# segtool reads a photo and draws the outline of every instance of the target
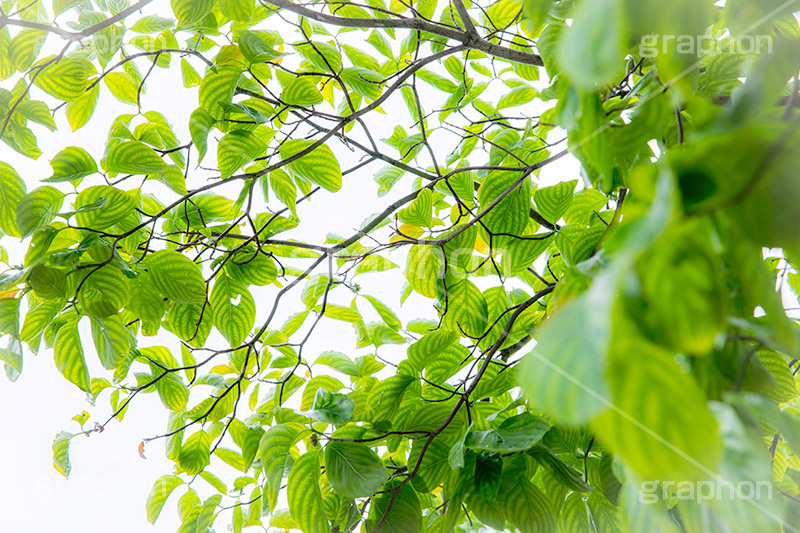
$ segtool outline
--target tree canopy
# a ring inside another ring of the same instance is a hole
[[[114,428],[146,393],[162,400],[150,440],[163,440],[174,469],[155,481],[145,510],[154,523],[169,499],[181,519],[180,533],[274,527],[307,533],[465,531],[486,527],[525,532],[791,532],[800,524],[800,404],[796,395],[800,332],[792,313],[800,287],[800,81],[800,31],[797,1],[621,0],[322,0],[170,0],[22,0],[0,2],[0,133],[4,152],[49,159],[53,175],[40,179],[0,159],[0,227],[6,244],[22,238],[26,252],[0,254],[7,267],[0,278],[0,359],[13,382],[30,352],[52,353],[56,368],[88,397],[88,413],[53,440],[54,466],[68,476],[70,439]],[[767,483],[770,497],[681,494],[711,481],[741,488]],[[330,233],[330,220],[359,206],[374,213],[348,235]],[[581,172],[543,184],[539,171],[565,158],[577,158]],[[70,135],[96,123],[109,128],[103,137]],[[94,421],[93,405],[111,405],[111,419]],[[336,349],[331,331],[348,339],[349,347]],[[173,103],[179,99],[190,111],[176,118]]]

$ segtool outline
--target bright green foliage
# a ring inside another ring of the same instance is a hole
[[[302,2],[275,0],[52,1],[30,9],[0,1],[0,230],[5,248],[0,248],[0,359],[10,380],[19,378],[28,353],[51,354],[59,373],[85,393],[92,406],[74,418],[82,432],[59,432],[53,443],[53,466],[68,477],[70,438],[103,429],[86,423],[109,404],[117,422],[147,394],[157,395],[165,412],[150,417],[174,467],[156,481],[146,503],[146,518],[155,523],[174,489],[181,532],[280,530],[399,533],[473,531],[482,527],[531,533],[614,532],[797,531],[800,494],[797,297],[800,293],[800,169],[799,2],[692,0],[565,0]],[[698,499],[679,492],[680,482],[771,483],[772,499]],[[23,165],[43,156],[44,175]]]
[[[346,497],[351,498],[368,497],[378,491],[388,477],[388,473],[383,465],[379,456],[364,444],[349,442],[334,442],[328,444],[325,449],[326,474],[334,490]]]

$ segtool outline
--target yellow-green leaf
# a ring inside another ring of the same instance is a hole
[[[405,274],[406,278],[413,289],[420,294],[427,297],[432,298],[436,297],[438,293],[437,288],[437,284],[441,275],[443,274],[444,266],[441,250],[432,246],[422,245],[413,245],[408,254]]]
[[[145,264],[152,278],[153,283],[158,290],[174,302],[189,304],[199,304],[205,302],[206,292],[206,285],[199,266],[187,257],[175,251],[169,250],[161,250],[147,256]]]
[[[319,485],[320,469],[318,457],[319,452],[315,450],[300,456],[295,462],[289,474],[287,494],[290,513],[293,518],[303,533],[328,533],[330,529],[328,521],[324,512],[322,495]]]
[[[333,489],[343,496],[350,498],[370,497],[379,490],[388,477],[388,473],[377,453],[362,443],[334,441],[328,443],[325,449],[325,456],[326,474]]]
[[[99,185],[84,189],[77,196],[73,207],[77,212],[75,216],[77,227],[89,227],[96,230],[105,229],[122,220],[134,210],[134,203],[131,197],[123,191],[114,187],[106,185]]]
[[[52,445],[53,455],[53,467],[67,479],[71,470],[71,465],[69,457],[69,444],[70,440],[73,436],[73,434],[66,432],[61,432],[56,435]]]
[[[534,193],[534,200],[539,211],[546,220],[554,224],[564,215],[572,204],[574,190],[577,184],[577,180],[570,180],[572,181],[560,182],[553,186],[537,189]]]
[[[73,132],[85,125],[94,113],[99,95],[99,88],[96,86],[85,92],[78,98],[69,102],[66,107],[66,115]]]
[[[154,484],[147,499],[146,507],[147,513],[147,519],[150,523],[154,524],[160,513],[168,497],[174,489],[184,483],[180,478],[174,475],[166,475],[159,478]]]
[[[114,145],[108,152],[101,162],[101,166],[106,170],[110,172],[133,174],[149,174],[158,172],[164,169],[169,165],[160,157],[156,153],[153,149],[141,142],[137,141],[130,141]]]
[[[61,207],[64,196],[64,194],[53,187],[47,186],[35,189],[22,198],[17,207],[16,222],[19,233],[23,238],[32,235],[36,230],[41,228],[50,223]]]
[[[209,301],[214,322],[217,328],[233,347],[239,346],[251,331],[254,326],[256,307],[252,296],[244,284],[235,281],[226,275],[221,275],[217,280],[212,290]]]
[[[177,19],[180,27],[187,27],[203,19],[214,7],[214,0],[170,0],[170,4]]]
[[[304,107],[312,106],[323,102],[323,96],[317,88],[312,78],[308,76],[301,76],[293,79],[283,90],[281,94],[281,101],[288,105]]]
[[[7,60],[17,71],[21,72],[26,70],[32,65],[36,58],[47,37],[48,32],[37,29],[29,29],[24,29],[14,36],[8,46],[8,55]]]
[[[266,144],[256,135],[248,131],[240,130],[236,130],[227,134],[220,140],[217,150],[217,156],[219,169],[223,179],[231,176],[234,172],[248,164],[263,154],[266,149]]]
[[[136,104],[138,99],[139,86],[139,82],[126,72],[111,72],[103,78],[106,85],[114,97],[124,103]]]
[[[199,94],[199,106],[207,111],[213,118],[221,118],[223,110],[218,101],[227,102],[231,102],[238,81],[242,73],[242,68],[235,66],[221,66],[214,70],[207,72],[200,85]]]
[[[92,267],[82,270],[87,273],[81,284],[78,293],[78,300],[84,312],[94,317],[103,318],[114,314],[120,309],[125,306],[129,298],[128,279],[119,269],[111,265],[100,267]]]
[[[77,321],[72,320],[60,327],[55,338],[54,357],[56,366],[59,371],[70,381],[86,392],[91,392],[89,375],[79,334]]]
[[[288,166],[292,171],[332,192],[338,191],[342,184],[342,174],[340,165],[330,148],[325,143],[299,157],[296,156],[312,147],[316,142],[309,140],[297,139],[285,142],[280,147],[280,153],[283,160],[291,160]]]
[[[210,455],[211,437],[205,430],[199,430],[186,439],[181,448],[177,463],[179,467],[189,475],[195,475],[200,473],[210,462]]]
[[[26,194],[26,187],[24,182],[12,166],[0,160],[0,228],[5,234],[17,237],[20,236],[16,221],[16,214],[18,205],[20,201]]]
[[[91,73],[86,61],[63,58],[44,67],[34,80],[34,84],[39,88],[54,97],[67,102],[73,101],[82,96],[88,84],[88,77]],[[55,56],[46,60],[51,61]]]
[[[53,176],[42,181],[54,182],[76,181],[81,179],[86,176],[96,173],[98,170],[97,164],[90,154],[84,149],[79,147],[69,146],[62,150],[51,160],[50,164],[53,169]]]

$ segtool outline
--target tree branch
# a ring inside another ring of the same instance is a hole
[[[461,42],[466,48],[481,51],[489,55],[514,62],[539,66],[544,65],[541,57],[536,54],[512,49],[489,42],[479,36],[468,16],[462,16],[463,21],[466,17],[465,25],[471,25],[474,32],[454,30],[446,26],[414,18],[399,17],[394,19],[381,19],[347,18],[326,14],[294,3],[289,0],[263,0],[263,2],[274,6],[317,21],[342,27],[359,28],[407,29],[420,31]]]

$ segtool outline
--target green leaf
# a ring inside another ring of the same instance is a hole
[[[762,348],[757,351],[758,356],[762,361],[764,365],[770,372],[775,380],[775,388],[769,395],[770,398],[779,403],[787,402],[795,398],[798,393],[794,377],[783,355],[773,350]]]
[[[430,227],[432,220],[432,215],[433,203],[431,190],[426,188],[420,191],[412,203],[406,208],[397,213],[399,220],[405,223],[418,226]]]
[[[532,28],[538,28],[542,25],[554,2],[554,0],[530,0],[524,3],[524,12],[526,16],[530,21]]]
[[[476,457],[475,466],[474,484],[476,493],[488,499],[496,499],[501,480],[503,467],[503,460],[500,456],[493,454],[481,454]]]
[[[290,451],[302,427],[297,424],[291,423],[287,424],[277,424],[268,429],[259,442],[259,450],[258,455],[260,459],[266,481],[265,492],[270,510],[275,511],[284,473],[293,460]]]
[[[28,277],[28,282],[35,292],[38,297],[44,299],[65,299],[67,295],[67,282],[66,271],[56,268],[49,267],[42,264],[36,264],[30,271]]]
[[[20,337],[21,341],[27,342],[34,353],[38,351],[39,344],[41,340],[42,334],[47,326],[49,326],[56,316],[63,308],[63,302],[58,300],[48,300],[40,303],[34,307],[30,308],[25,317],[24,323],[20,333]]]
[[[70,381],[86,392],[90,392],[90,379],[78,330],[78,326],[76,321],[71,321],[60,327],[56,335],[54,350],[55,363],[58,370]]]
[[[398,317],[391,309],[378,299],[368,295],[363,295],[373,306],[387,326],[394,330],[397,330],[401,328],[402,324]]]
[[[388,472],[377,454],[364,444],[351,442],[331,441],[325,448],[325,458],[326,474],[332,488],[342,495],[348,498],[357,498],[371,496],[378,491],[388,477]]]
[[[256,306],[252,296],[244,284],[235,281],[226,276],[219,276],[212,290],[209,301],[215,325],[232,347],[239,346],[251,331],[255,322]]]
[[[103,367],[108,370],[115,370],[120,362],[135,345],[136,341],[132,331],[126,327],[119,315],[113,315],[108,317],[91,320],[93,341]]]
[[[188,437],[181,447],[177,462],[179,467],[185,472],[190,475],[194,475],[198,474],[209,464],[210,456],[211,437],[205,430],[199,430]]]
[[[202,107],[195,110],[191,115],[189,124],[189,128],[192,141],[198,151],[198,164],[202,161],[207,151],[208,144],[207,139],[209,133],[215,122],[215,118]]]
[[[313,308],[316,303],[325,293],[328,289],[329,282],[329,278],[326,276],[318,274],[309,279],[304,288],[301,294],[301,300],[307,307],[309,309]]]
[[[568,266],[574,266],[590,258],[606,230],[606,225],[599,224],[594,226],[586,227],[570,225],[562,227],[556,234],[555,243]]]
[[[99,268],[93,267],[84,270],[87,274],[82,283],[78,292],[78,300],[83,311],[94,317],[103,318],[114,314],[127,304],[130,294],[128,287],[128,280],[119,268],[110,265]]]
[[[33,64],[47,37],[48,33],[38,29],[30,29],[26,28],[16,34],[9,44],[7,50],[7,61],[12,65],[20,72],[27,70]]]
[[[313,364],[315,365],[319,364],[327,366],[337,371],[350,376],[357,377],[360,375],[358,369],[353,361],[344,354],[334,351],[326,351],[318,356]]]
[[[481,219],[486,229],[494,234],[520,234],[528,225],[531,203],[531,196],[530,181],[526,177],[519,185],[513,185],[520,180],[521,173],[506,171],[493,171],[488,174],[478,191],[478,199],[482,210],[486,209],[508,190],[514,187],[488,214]],[[495,247],[500,247],[502,243],[509,241],[509,237],[496,237],[492,243]]]
[[[241,67],[237,66],[221,66],[214,70],[209,71],[204,77],[200,85],[199,94],[199,106],[207,111],[211,117],[218,119],[222,117],[223,109],[219,102],[230,103],[234,94],[239,79],[242,73]],[[194,2],[186,0],[190,5]],[[194,113],[191,120],[194,121]]]
[[[17,113],[28,120],[43,125],[52,131],[56,131],[57,128],[50,110],[48,106],[43,101],[26,100],[17,107]]]
[[[548,533],[556,530],[556,519],[546,497],[539,489],[526,479],[519,479],[506,495],[503,503],[507,520],[523,533]]]
[[[462,280],[446,286],[440,297],[440,304],[445,311],[442,323],[444,328],[476,338],[483,335],[488,325],[488,308],[484,296],[475,284],[468,280]]]
[[[74,100],[68,102],[66,109],[66,115],[73,132],[85,125],[94,113],[99,95],[99,87],[95,87],[84,92],[83,95]]]
[[[538,335],[536,348],[523,359],[518,375],[519,384],[534,404],[548,412],[558,415],[559,420],[569,425],[579,425],[588,421],[605,409],[609,396],[609,387],[605,377],[606,359],[610,337],[610,302],[614,284],[611,279],[595,279],[589,291],[571,301],[548,320]]]
[[[103,78],[106,85],[113,96],[123,103],[138,104],[139,96],[140,83],[129,74],[124,72],[111,72]]]
[[[123,191],[114,187],[106,185],[99,185],[83,189],[76,198],[74,204],[76,224],[80,227],[100,230],[105,229],[121,221],[133,211],[135,205],[133,199]]]
[[[62,474],[66,478],[68,478],[71,468],[69,453],[69,444],[70,440],[73,436],[73,434],[66,432],[61,432],[56,435],[52,445],[53,455],[53,465],[58,472]]]
[[[274,261],[262,251],[247,248],[240,250],[232,255],[230,259],[225,266],[226,273],[235,281],[248,285],[250,284],[260,286],[268,285],[276,280],[278,271]]]
[[[407,484],[401,487],[396,486],[400,482],[396,481],[387,485],[387,490],[379,493],[372,499],[366,525],[367,531],[374,531],[382,517],[386,514],[381,531],[385,531],[393,533],[421,533],[423,525],[423,520],[420,502],[417,494],[411,486]],[[391,509],[388,506],[393,494],[396,489],[397,493],[393,500]]]
[[[342,173],[339,163],[330,148],[324,144],[319,146],[299,157],[297,156],[312,147],[316,142],[309,140],[297,139],[284,142],[280,147],[280,155],[283,160],[293,159],[288,166],[294,172],[306,179],[321,186],[330,192],[336,192],[342,187]]]
[[[425,334],[422,338],[409,346],[408,351],[408,359],[416,370],[420,372],[426,368],[429,363],[437,358],[437,356],[458,340],[459,336],[459,332],[449,330],[441,328]]]
[[[150,15],[142,17],[134,23],[130,30],[139,33],[147,34],[158,33],[165,30],[172,29],[175,25],[175,20],[171,18],[166,18],[155,15]]]
[[[168,166],[166,162],[160,157],[156,153],[153,149],[141,142],[135,141],[130,141],[115,145],[108,152],[101,162],[101,166],[106,170],[110,172],[133,174],[149,174],[159,172]]]
[[[201,76],[197,72],[191,64],[185,58],[181,58],[181,70],[184,88],[189,88],[197,86],[201,84],[202,80]]]
[[[545,418],[526,413],[506,419],[497,429],[491,429],[483,431],[468,431],[464,445],[468,448],[500,453],[504,453],[527,450],[540,440],[551,427]]]
[[[212,524],[215,515],[214,513],[222,500],[222,495],[216,494],[204,501],[196,519],[196,531],[207,531]]]
[[[521,106],[530,102],[537,96],[537,92],[533,87],[521,86],[513,89],[502,96],[498,102],[497,107],[498,111],[505,108]]]
[[[341,77],[344,82],[357,93],[372,101],[377,100],[381,95],[381,86],[386,77],[379,73],[366,68],[356,66],[343,69],[341,73]]]
[[[710,469],[715,468],[721,446],[717,424],[706,405],[706,399],[693,377],[681,371],[670,353],[644,340],[627,339],[616,342],[608,373],[614,407],[596,420],[595,425],[604,442],[621,456],[645,479],[704,479]]]
[[[266,149],[266,144],[257,136],[250,132],[242,130],[237,130],[226,134],[220,141],[218,145],[217,154],[219,169],[223,179],[229,177],[237,170],[248,164],[264,153]]]
[[[394,418],[398,411],[405,392],[417,381],[414,376],[407,374],[397,374],[381,381],[371,390],[368,399],[368,403],[373,424],[377,424],[384,421],[390,421]]]
[[[575,12],[573,24],[564,31],[559,43],[558,56],[561,66],[571,81],[581,88],[591,90],[597,85],[603,85],[614,81],[624,68],[624,14],[621,0],[599,0],[580,4]]]
[[[318,41],[313,42],[302,42],[294,46],[297,52],[317,69],[322,72],[335,73],[339,73],[342,67],[341,55],[337,47],[331,44]]]
[[[298,458],[293,465],[289,474],[287,494],[290,513],[300,530],[304,533],[328,533],[330,529],[329,523],[323,509],[323,499],[319,485],[320,469],[318,457],[318,451],[314,450],[306,453]]]
[[[213,8],[214,4],[213,0],[170,0],[170,4],[173,12],[178,20],[179,27],[184,27],[191,26],[197,22],[201,21]]]
[[[240,32],[237,40],[241,51],[243,55],[251,64],[272,61],[279,58],[284,55],[265,42],[259,32],[251,31]]]
[[[213,321],[210,316],[212,314],[206,310],[204,304],[195,304],[173,303],[169,309],[166,323],[169,328],[181,339],[196,347],[203,347],[212,327]]]
[[[96,163],[90,154],[82,148],[70,146],[61,151],[51,160],[50,164],[53,169],[53,176],[42,181],[51,182],[68,182],[76,181],[99,171]]]
[[[254,3],[250,0],[220,0],[219,4],[222,14],[229,19],[238,22],[248,22],[251,20],[254,7]]]
[[[24,238],[30,236],[37,230],[49,224],[61,207],[64,196],[63,193],[52,187],[46,186],[35,189],[22,198],[17,206],[16,223],[20,236]]]
[[[430,298],[434,298],[438,296],[438,292],[437,285],[441,276],[444,274],[444,263],[442,254],[440,249],[431,246],[423,245],[413,245],[408,254],[405,274],[406,278],[413,289],[420,294]]]
[[[362,319],[361,315],[353,309],[329,303],[326,303],[324,311],[324,316],[334,319],[353,323],[361,321]],[[318,306],[314,309],[315,312],[322,313],[322,306]]]
[[[17,207],[20,201],[25,195],[27,190],[24,182],[14,169],[7,163],[0,161],[0,230],[6,234],[11,236],[20,237],[20,233],[17,227],[16,218]]]
[[[33,81],[37,87],[54,97],[67,102],[73,101],[82,96],[88,85],[88,77],[91,73],[87,61],[63,58],[49,64],[42,69]],[[54,60],[57,56],[52,56],[42,62]]]
[[[792,451],[796,453],[800,448],[800,428],[797,423],[797,417],[795,413],[783,411],[773,402],[761,395],[753,393],[730,393],[726,399],[735,407],[751,413],[762,423],[766,422],[775,428]]]
[[[577,179],[565,182],[560,182],[556,185],[535,190],[534,195],[534,200],[539,211],[546,220],[554,224],[565,214],[571,205],[573,200],[573,193],[577,183]]]
[[[505,528],[506,521],[504,509],[496,503],[495,498],[488,499],[478,493],[472,493],[467,500],[467,506],[470,512],[474,513],[477,518],[484,524],[497,530],[501,530]]]
[[[372,254],[364,258],[358,265],[355,274],[359,274],[371,272],[381,272],[399,267],[390,260],[376,254]]]
[[[161,250],[147,256],[144,263],[152,277],[153,283],[158,290],[172,301],[187,304],[200,304],[206,301],[206,285],[199,266],[187,257],[175,251],[169,250]]]
[[[277,169],[269,174],[269,183],[278,200],[288,207],[294,217],[297,217],[296,207],[297,191],[297,187],[286,172],[281,169]]]
[[[563,461],[548,448],[541,446],[534,446],[529,452],[544,470],[545,470],[561,485],[573,491],[580,492],[591,492],[593,488],[584,481],[583,473],[577,470]]]
[[[580,493],[573,493],[568,496],[563,505],[559,518],[559,531],[579,533],[594,533],[595,529],[591,517],[591,513],[587,504]]]
[[[184,483],[180,478],[174,475],[166,475],[159,478],[154,484],[148,496],[146,505],[147,515],[147,519],[151,524],[155,523],[167,499],[173,490]]]
[[[346,395],[328,391],[323,388],[319,388],[316,392],[311,411],[305,413],[311,418],[323,423],[339,425],[349,421],[352,417],[355,406],[354,401]]]

